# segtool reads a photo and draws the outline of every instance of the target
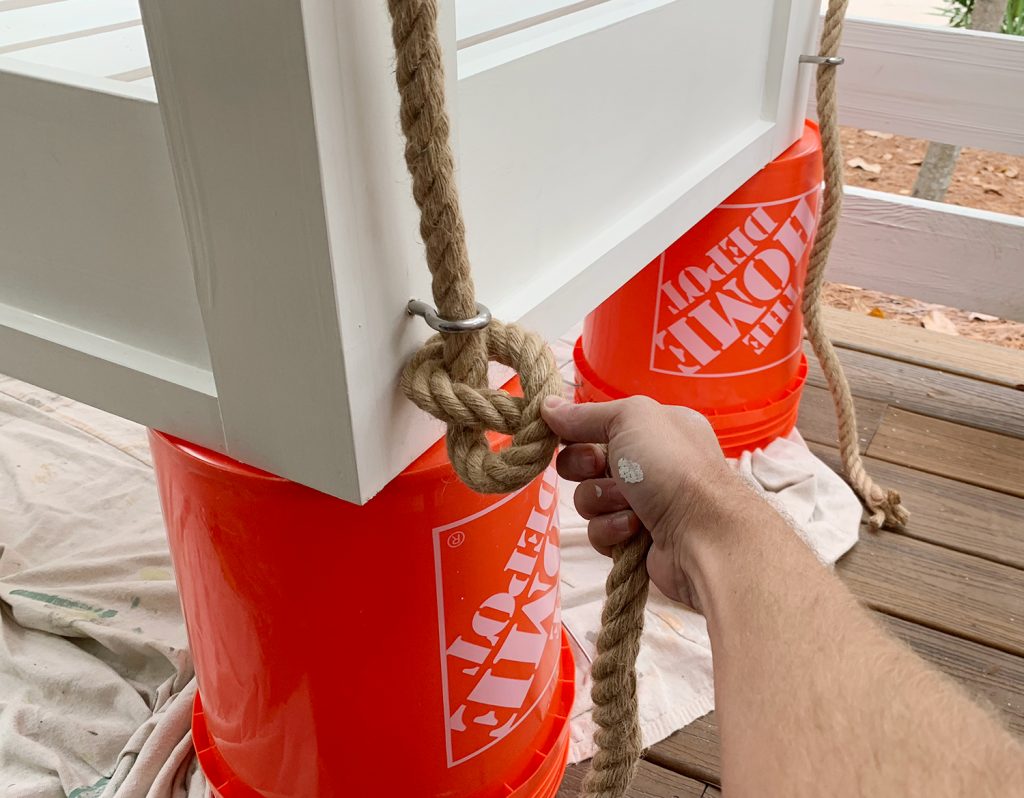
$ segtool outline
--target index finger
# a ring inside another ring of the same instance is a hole
[[[583,443],[608,443],[612,424],[620,410],[618,402],[575,404],[559,397],[552,396],[546,398],[542,406],[542,417],[552,430],[564,441]]]

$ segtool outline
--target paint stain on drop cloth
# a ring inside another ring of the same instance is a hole
[[[97,608],[85,603],[59,596],[21,589],[11,590],[11,596],[20,596],[35,601],[41,602],[54,607],[69,611],[68,615],[74,615],[81,619],[97,618],[104,619],[111,618],[117,615],[117,610]]]

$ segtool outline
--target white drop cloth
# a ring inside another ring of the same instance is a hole
[[[9,378],[0,378],[0,795],[13,798],[203,798],[206,786],[196,774],[188,735],[193,674],[143,427]]]
[[[140,426],[12,379],[0,377],[0,793],[6,798],[205,798],[209,791],[192,754],[189,720],[195,685],[144,432]],[[640,665],[640,687],[645,741],[650,745],[713,708],[710,650],[703,618],[652,592]],[[851,492],[794,437],[741,460],[738,465],[786,509],[823,560],[832,562],[854,543],[861,510]],[[591,657],[609,561],[589,549],[584,524],[571,507],[572,485],[562,489],[564,623]],[[579,687],[573,722],[572,759],[579,760],[592,754],[587,661],[577,650]]]
[[[711,649],[704,617],[666,598],[652,585],[646,613],[643,641],[638,663],[638,689],[644,746],[651,746],[714,708]],[[862,512],[860,503],[846,483],[810,452],[796,430],[788,438],[776,440],[765,449],[745,454],[732,465],[788,519],[822,562],[832,564],[856,543]],[[586,523],[573,508],[573,483],[562,483],[560,493],[562,564],[562,621],[573,637],[577,668],[577,696],[572,715],[570,759],[573,763],[589,758],[595,753],[589,671],[595,648],[609,559],[596,554],[587,541]]]

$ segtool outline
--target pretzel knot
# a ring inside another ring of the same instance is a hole
[[[402,388],[407,397],[422,409],[447,424],[447,442],[449,458],[458,476],[471,488],[480,493],[508,493],[526,486],[549,466],[559,441],[541,418],[540,409],[545,396],[562,394],[562,382],[549,347],[539,336],[516,325],[493,321],[480,335],[485,336],[488,359],[512,368],[519,376],[524,396],[517,398],[504,391],[484,387],[480,388],[454,381],[446,369],[443,337],[439,334],[430,338],[408,363],[402,375]],[[485,437],[488,430],[512,436],[511,445],[494,452]]]

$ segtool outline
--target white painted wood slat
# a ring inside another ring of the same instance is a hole
[[[0,349],[4,373],[154,428],[173,431],[178,435],[218,451],[225,451],[218,403],[212,376],[210,372],[5,305],[0,303]]]
[[[0,135],[0,185],[17,189],[0,191],[0,236],[2,301],[37,315],[205,370],[210,364],[161,122],[156,105],[91,89],[87,78],[82,86],[38,78],[34,68],[24,74],[6,73],[0,81],[0,108],[4,109]]]
[[[813,30],[815,3],[794,3],[791,8],[756,0],[704,7],[697,17],[688,3],[674,0],[614,0],[459,51],[458,100],[460,175],[471,255],[480,299],[504,318],[521,319],[551,337],[560,334],[566,322],[588,312],[799,135],[802,127],[798,58]],[[812,70],[804,69],[804,89]]]
[[[111,76],[148,67],[149,59],[145,33],[140,23],[128,27],[16,51],[12,57],[22,61],[58,68],[86,75]]]
[[[848,21],[842,51],[848,62],[840,69],[840,124],[1015,154],[1024,154],[1024,37],[904,24],[890,24],[856,19]]]
[[[518,0],[512,3],[505,0],[456,0],[456,31],[459,48],[490,40],[543,22],[597,5],[608,0]]]
[[[847,189],[843,215],[829,268],[828,279],[964,309],[1024,321],[1024,218],[943,204],[851,187]]]
[[[141,100],[130,86],[0,58],[0,106],[3,110],[0,138],[0,270],[0,370],[153,427],[170,430],[213,448],[224,448],[216,395],[158,108]]]
[[[140,12],[137,0],[64,0],[58,3],[50,3],[6,10],[0,4],[0,52],[27,47],[44,40],[54,40],[64,37],[71,38],[88,31],[139,20]]]

